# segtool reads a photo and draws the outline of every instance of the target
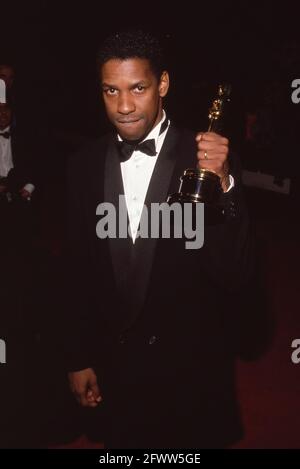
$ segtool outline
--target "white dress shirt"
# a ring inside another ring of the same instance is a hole
[[[163,133],[159,136],[161,125],[166,118],[165,112],[163,110],[163,116],[161,120],[151,131],[147,136],[146,139],[154,139],[156,147],[157,156],[150,156],[145,154],[138,150],[134,151],[131,156],[127,161],[121,163],[121,169],[125,196],[133,244],[135,241],[145,200],[147,191],[149,186],[152,174],[162,146],[169,126],[169,121],[168,126]]]
[[[11,138],[6,138],[0,135],[0,177],[7,177],[7,176],[9,172],[13,167],[12,155],[11,144]],[[10,127],[6,127],[5,129],[1,130],[1,133],[8,132],[10,131]]]
[[[157,156],[150,156],[145,154],[138,150],[133,151],[131,157],[126,161],[120,163],[125,197],[132,239],[133,243],[135,242],[147,192],[153,171],[158,158],[170,124],[169,121],[167,127],[163,133],[159,135],[161,125],[166,118],[165,110],[163,112],[163,116],[161,120],[150,132],[145,139],[155,139]],[[234,179],[230,174],[230,185],[227,192],[234,186]],[[118,134],[118,138],[121,142],[122,139]],[[196,163],[196,155],[195,157],[195,165]]]

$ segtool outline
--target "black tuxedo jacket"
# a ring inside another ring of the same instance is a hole
[[[235,440],[241,435],[241,427],[235,393],[234,372],[234,360],[239,356],[248,358],[257,348],[262,319],[261,310],[251,304],[253,293],[249,297],[248,286],[254,270],[254,253],[247,212],[243,201],[238,161],[230,155],[230,172],[235,180],[235,187],[223,196],[225,222],[205,227],[203,248],[196,250],[186,250],[182,239],[137,239],[133,246],[131,239],[99,239],[96,235],[96,207],[103,202],[112,202],[117,208],[119,195],[124,193],[118,154],[115,144],[115,136],[109,135],[84,148],[70,160],[68,175],[68,208],[69,230],[68,260],[67,331],[64,339],[67,368],[72,371],[90,367],[98,370],[99,384],[104,396],[104,402],[113,417],[113,434],[119,429],[119,442],[110,445],[125,445],[126,435],[136,435],[127,445],[164,446],[168,444],[179,447],[222,446]],[[153,173],[145,201],[147,207],[153,202],[165,202],[169,193],[178,192],[179,178],[185,168],[196,166],[196,146],[194,132],[176,129],[171,123]],[[149,433],[141,431],[146,420]]]

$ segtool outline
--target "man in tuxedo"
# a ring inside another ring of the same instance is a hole
[[[21,200],[30,200],[32,194],[35,188],[33,181],[35,178],[32,161],[33,158],[27,148],[26,138],[16,131],[16,113],[14,101],[14,93],[15,71],[13,66],[7,63],[0,63],[0,78],[5,82],[6,90],[6,103],[0,103],[0,193],[10,192],[11,195],[20,196]]]
[[[32,216],[29,212],[28,207],[35,188],[33,181],[32,168],[21,140],[16,138],[16,130],[13,121],[13,112],[10,103],[0,103],[0,204],[2,224],[2,235],[6,233],[9,244],[16,248],[16,242],[23,245],[24,235],[28,233],[28,223]]]
[[[241,438],[242,428],[236,396],[234,365],[236,357],[250,358],[257,352],[262,318],[260,311],[250,305],[251,299],[243,297],[254,273],[253,245],[247,212],[242,197],[239,165],[237,159],[229,153],[229,143],[226,138],[213,132],[195,133],[177,128],[168,118],[163,108],[163,98],[168,94],[169,80],[160,46],[155,38],[144,32],[125,32],[112,35],[103,44],[98,57],[99,75],[106,113],[114,129],[110,134],[82,149],[70,161],[68,175],[68,215],[69,219],[67,325],[64,342],[70,387],[81,405],[93,408],[102,416],[105,445],[109,448],[174,448],[224,447]],[[168,195],[178,191],[179,178],[185,169],[196,166],[214,171],[220,178],[222,188],[223,222],[205,227],[205,240],[202,249],[187,249],[183,238],[143,238],[138,236],[138,228],[143,207],[165,202]],[[119,217],[119,195],[125,195],[131,237],[123,238],[113,236],[100,239],[96,236],[97,208],[103,201],[113,204]]]

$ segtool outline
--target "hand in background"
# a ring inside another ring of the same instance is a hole
[[[19,192],[21,196],[24,200],[26,200],[30,201],[31,199],[31,193],[25,189],[24,188],[19,191]]]

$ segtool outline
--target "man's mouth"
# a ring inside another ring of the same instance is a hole
[[[118,120],[118,123],[121,124],[130,124],[138,122],[141,119],[121,119],[123,120]]]

